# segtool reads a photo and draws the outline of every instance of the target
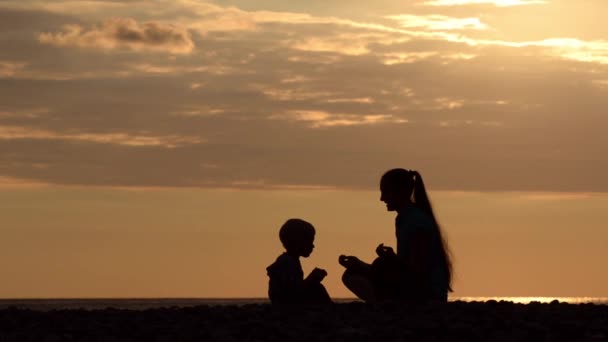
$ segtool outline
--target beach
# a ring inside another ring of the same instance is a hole
[[[608,341],[608,305],[591,304],[543,303],[535,302],[524,304],[497,301],[477,302],[456,301],[445,304],[438,303],[403,307],[394,303],[372,305],[359,302],[341,303],[325,307],[279,308],[266,304],[224,305],[202,305],[187,307],[171,307],[137,310],[111,308],[90,310],[82,309],[69,309],[44,311],[12,307],[0,310],[0,341],[221,341],[398,341],[411,340],[434,341]]]

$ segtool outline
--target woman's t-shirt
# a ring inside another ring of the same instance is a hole
[[[410,256],[410,247],[414,236],[421,233],[430,238],[424,240],[428,245],[423,249],[428,252],[428,256],[430,270],[424,273],[427,279],[422,279],[422,283],[429,287],[429,291],[434,299],[447,300],[448,284],[447,266],[441,250],[441,241],[438,232],[435,228],[436,223],[428,214],[418,207],[410,206],[396,217],[397,255],[404,260]]]

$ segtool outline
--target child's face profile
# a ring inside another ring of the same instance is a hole
[[[314,235],[312,234],[306,234],[308,235],[304,236],[295,243],[293,247],[296,254],[303,257],[309,257],[312,252],[314,248]]]

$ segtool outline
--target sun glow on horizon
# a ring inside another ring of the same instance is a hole
[[[539,303],[551,303],[555,301],[562,303],[577,304],[587,303],[608,304],[608,297],[544,297],[539,297],[460,297],[450,298],[450,301],[480,302],[486,302],[492,300],[500,302],[503,301],[524,304],[528,304],[536,302]]]

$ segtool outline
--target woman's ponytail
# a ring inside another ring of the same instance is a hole
[[[414,187],[414,191],[413,196],[415,205],[427,213],[431,219],[432,219],[437,230],[437,234],[440,241],[442,256],[444,260],[446,268],[448,281],[448,290],[452,292],[452,274],[453,272],[452,267],[451,254],[446,240],[443,235],[441,228],[436,219],[427,193],[425,187],[422,177],[418,171],[413,170],[409,172],[413,175]]]
[[[418,171],[413,170],[409,172],[411,172],[413,176],[414,187],[413,195],[414,199],[414,203],[420,208],[424,210],[434,221],[435,218],[429,198],[426,191],[424,183],[422,177]]]

